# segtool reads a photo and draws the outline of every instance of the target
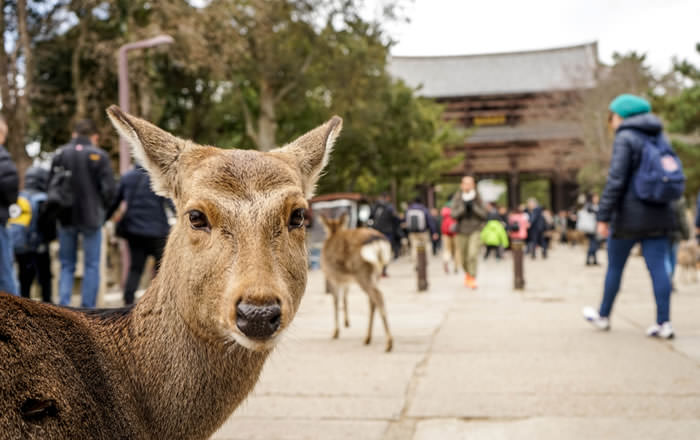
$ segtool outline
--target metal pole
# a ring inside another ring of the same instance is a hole
[[[167,35],[160,35],[153,38],[123,45],[118,49],[118,84],[119,106],[125,112],[130,112],[128,70],[128,61],[127,54],[130,50],[153,47],[164,44],[172,44],[175,40]],[[124,175],[129,169],[131,164],[130,148],[126,140],[120,135],[119,142],[119,169],[120,175]],[[120,250],[122,266],[121,281],[121,286],[124,288],[128,274],[130,262],[130,256],[128,246],[126,240],[120,239]]]
[[[118,83],[119,105],[124,112],[129,112],[129,96],[128,75],[127,46],[121,46],[118,52]],[[121,175],[127,172],[130,166],[130,156],[128,144],[124,137],[120,136],[119,141],[119,170]]]

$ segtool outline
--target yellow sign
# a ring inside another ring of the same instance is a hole
[[[502,125],[506,124],[506,115],[492,115],[494,116],[489,116],[473,117],[473,124],[476,126]]]

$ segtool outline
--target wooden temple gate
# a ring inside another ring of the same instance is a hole
[[[447,155],[460,153],[465,157],[461,166],[443,176],[446,181],[457,181],[462,175],[470,174],[480,178],[496,178],[507,182],[509,207],[516,207],[520,202],[520,186],[525,179],[544,178],[550,181],[550,206],[555,210],[566,209],[574,205],[578,190],[576,175],[582,164],[576,153],[583,146],[580,119],[575,113],[579,91],[595,85],[595,72],[598,64],[596,42],[585,45],[537,51],[448,57],[392,57],[389,67],[393,74],[419,89],[421,95],[433,98],[445,106],[444,118],[467,130],[464,143],[448,149]]]

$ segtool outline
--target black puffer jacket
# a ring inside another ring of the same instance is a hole
[[[0,145],[0,225],[4,225],[7,221],[9,217],[9,206],[16,202],[18,194],[18,188],[19,180],[16,166],[8,152],[4,147]]]
[[[663,127],[661,121],[654,115],[648,113],[630,117],[624,120],[617,130],[614,142],[611,162],[605,187],[599,203],[598,221],[611,223],[612,237],[636,239],[668,236],[677,228],[671,204],[653,204],[641,201],[636,195],[631,182],[633,176],[640,164],[642,148],[646,139],[658,136]]]
[[[49,179],[50,183],[54,172],[59,166],[72,171],[72,187],[74,195],[74,203],[70,215],[60,218],[61,225],[91,228],[100,228],[106,220],[105,212],[111,204],[116,190],[116,186],[109,158],[105,152],[92,144],[88,138],[77,137],[73,139],[70,143],[60,148],[53,159]]]
[[[174,212],[172,204],[166,199],[157,195],[152,191],[149,176],[143,167],[138,166],[127,172],[121,179],[116,197],[111,208],[108,212],[109,218],[124,200],[127,205],[126,212],[121,220],[124,231],[128,236],[135,237],[164,238],[168,235],[170,228],[165,210],[166,203]]]

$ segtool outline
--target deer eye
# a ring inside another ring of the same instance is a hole
[[[205,214],[197,210],[193,210],[188,213],[190,224],[193,229],[198,230],[210,231],[210,225],[207,218]]]
[[[288,226],[289,229],[296,229],[304,227],[305,219],[305,209],[299,208],[293,211],[289,219]]]

